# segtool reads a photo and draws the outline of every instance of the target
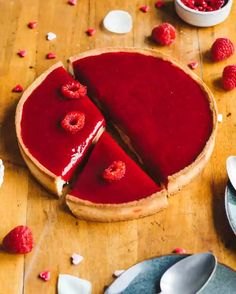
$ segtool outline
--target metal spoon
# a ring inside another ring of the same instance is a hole
[[[161,293],[166,294],[196,294],[206,286],[210,279],[213,275],[215,271],[217,263],[216,257],[211,253],[201,253],[199,254],[195,254],[185,258],[175,264],[167,270],[161,278],[160,283]]]
[[[160,281],[161,294],[194,294],[198,293],[202,289],[203,289],[213,275],[215,271],[217,263],[216,257],[210,253],[203,253],[199,254],[192,255],[182,259],[169,268],[163,275]],[[139,274],[143,272],[143,265],[144,264],[140,263],[130,269],[128,273],[124,272],[115,282],[106,289],[105,294],[116,294],[123,293],[130,284]]]
[[[226,161],[226,167],[228,176],[231,183],[235,190],[236,190],[236,156],[229,156]]]

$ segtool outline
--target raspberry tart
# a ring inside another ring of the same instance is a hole
[[[17,107],[16,116],[16,131],[21,153],[33,175],[50,191],[60,196],[62,193],[63,185],[70,180],[77,166],[83,159],[90,146],[98,139],[104,128],[104,119],[100,112],[86,95],[86,87],[75,81],[60,62],[53,66],[39,77],[35,81],[24,93]]]
[[[78,176],[72,187],[70,194],[66,196],[66,202],[74,215],[81,218],[99,221],[114,221],[135,218],[159,211],[167,206],[166,190],[157,185],[123,150],[111,137],[107,132],[104,132],[99,139],[94,148],[84,168]]]
[[[77,79],[86,85],[93,100],[99,106],[106,117],[118,131],[129,149],[134,152],[156,182],[163,183],[167,186],[169,193],[173,193],[177,191],[201,171],[211,155],[214,145],[217,123],[217,111],[215,101],[208,87],[194,74],[187,68],[183,68],[171,59],[152,50],[141,50],[133,49],[100,49],[84,53],[70,59],[70,69]]]

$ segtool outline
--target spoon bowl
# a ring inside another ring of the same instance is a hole
[[[226,161],[226,167],[228,176],[231,183],[235,190],[236,190],[236,156],[229,156]]]
[[[189,256],[183,259],[175,264],[166,271],[162,277],[160,283],[161,293],[176,294],[196,294],[205,287],[213,275],[215,271],[217,263],[216,257],[211,253],[201,253]]]

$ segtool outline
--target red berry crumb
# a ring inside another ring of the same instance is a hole
[[[19,52],[17,53],[19,57],[23,58],[23,56],[24,58],[27,54],[26,50],[19,50],[21,51],[17,51]]]
[[[186,252],[186,250],[182,248],[175,248],[173,251],[173,253],[180,254],[185,254]]]
[[[12,90],[13,91],[11,92],[20,93],[24,90],[22,86],[19,84],[15,86]]]
[[[93,28],[89,28],[88,30],[87,28],[86,34],[89,36],[93,36],[96,32],[97,31]]]
[[[114,161],[109,167],[104,170],[103,175],[103,179],[109,182],[111,182],[119,180],[123,178],[126,172],[126,166],[124,162],[122,161]]]
[[[159,0],[155,3],[155,7],[158,8],[163,8],[161,7],[165,6],[165,2],[161,0]]]
[[[49,52],[46,56],[47,59],[55,59],[56,58],[56,54],[52,52]]]
[[[42,271],[44,272],[40,272],[39,276],[42,280],[47,281],[49,281],[51,276],[49,271]]]
[[[4,250],[11,253],[16,253],[23,254],[28,253],[32,250],[33,246],[33,237],[31,229],[29,227],[21,225],[16,227],[9,232],[4,238],[2,243],[3,247]]]
[[[176,36],[176,31],[174,27],[170,24],[168,23],[164,23],[160,25],[153,28],[152,33],[152,38],[155,42],[160,44],[163,45],[169,45],[175,40]]]
[[[77,4],[77,0],[68,0],[68,4],[74,6]]]
[[[193,61],[189,63],[188,66],[189,68],[193,70],[197,68],[198,66],[198,62],[194,61]]]
[[[87,87],[78,82],[76,82],[72,81],[62,86],[61,91],[64,97],[71,99],[76,99],[84,97],[87,93]]]
[[[28,27],[31,29],[35,29],[37,26],[37,22],[35,21],[31,21],[28,23]]]
[[[139,10],[145,13],[149,11],[150,7],[146,5],[142,5],[139,9],[141,9]]]
[[[220,61],[229,58],[234,52],[234,44],[227,38],[217,38],[213,44],[211,48],[211,54],[213,61]]]
[[[67,114],[61,122],[61,125],[63,129],[73,134],[74,134],[83,129],[85,122],[85,117],[84,113],[76,111],[74,111],[67,113]]]
[[[228,91],[234,89],[236,86],[236,65],[228,65],[230,66],[226,66],[223,71],[222,84],[224,89]]]

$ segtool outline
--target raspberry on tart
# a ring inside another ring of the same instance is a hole
[[[16,126],[17,136],[21,152],[29,168],[38,181],[42,184],[49,190],[58,195],[62,194],[63,185],[70,180],[76,168],[83,159],[92,143],[97,140],[104,128],[104,118],[96,107],[87,96],[83,96],[83,99],[67,99],[61,94],[61,89],[64,85],[69,84],[76,83],[68,72],[64,68],[62,63],[57,63],[37,79],[24,93],[18,105],[16,113]],[[75,126],[70,127],[74,130],[72,135],[70,131],[65,131],[67,115],[75,112],[80,113],[76,117],[77,122]],[[76,127],[79,131],[75,132]],[[62,123],[63,117],[65,121]]]
[[[67,83],[63,85],[62,84],[61,90],[62,94],[65,98],[72,99],[78,99],[84,97],[86,94],[87,96],[87,87],[82,85],[81,83],[74,81]]]
[[[210,91],[200,79],[190,70],[180,66],[165,56],[152,50],[126,49],[121,50],[113,49],[100,49],[85,53],[70,59],[70,68],[76,78],[88,87],[92,99],[102,110],[127,144],[128,148],[136,154],[141,162],[157,182],[166,184],[170,193],[174,193],[186,184],[202,170],[211,155],[214,145],[217,122],[217,111],[214,99]]]
[[[159,211],[167,206],[166,190],[164,190],[153,181],[122,149],[107,132],[104,132],[99,139],[92,152],[84,168],[78,176],[72,187],[72,191],[66,197],[66,201],[73,214],[78,217],[92,220],[107,221],[117,221],[131,218],[135,218]],[[108,168],[110,172],[112,170],[119,170],[119,176],[112,180],[104,180],[104,171]]]

